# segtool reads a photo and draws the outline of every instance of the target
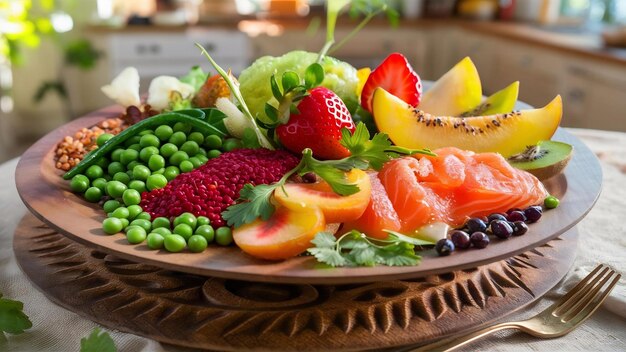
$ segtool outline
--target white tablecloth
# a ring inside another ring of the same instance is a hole
[[[601,160],[604,175],[602,196],[593,210],[579,225],[580,241],[574,268],[560,284],[543,298],[524,311],[506,319],[530,317],[547,306],[572,286],[598,263],[608,264],[622,273],[626,273],[626,134],[611,132],[573,129],[572,132],[588,144]],[[14,171],[18,160],[14,159],[0,166],[0,291],[5,297],[24,301],[24,310],[33,322],[33,327],[22,335],[10,336],[7,345],[0,345],[0,351],[77,351],[80,346],[80,339],[89,334],[96,324],[50,302],[43,294],[36,290],[18,268],[12,249],[13,233],[18,222],[27,211],[17,195],[14,180]],[[626,351],[626,279],[623,278],[603,307],[594,314],[585,324],[566,336],[550,340],[541,340],[519,333],[503,331],[469,346],[464,350],[489,351]],[[139,336],[109,330],[119,351],[171,351],[180,350]]]

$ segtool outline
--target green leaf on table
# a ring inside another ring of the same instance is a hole
[[[108,333],[98,328],[94,328],[90,335],[81,339],[80,344],[80,352],[116,352],[117,350],[113,340]]]
[[[23,311],[23,303],[19,301],[3,298],[0,294],[0,333],[4,332],[14,334],[20,334],[32,327],[32,323]]]

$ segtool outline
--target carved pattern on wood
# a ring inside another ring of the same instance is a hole
[[[131,262],[80,245],[55,232],[29,214],[21,223],[15,235],[15,250],[20,264],[27,275],[55,302],[105,325],[174,344],[223,350],[246,348],[280,348],[289,350],[378,348],[421,342],[477,326],[504,315],[534,300],[559,281],[568,269],[573,259],[577,236],[574,231],[541,247],[512,258],[473,269],[409,280],[333,286],[314,285],[268,284],[197,276]]]

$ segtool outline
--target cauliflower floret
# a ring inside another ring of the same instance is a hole
[[[138,70],[134,67],[126,67],[119,75],[115,77],[109,85],[102,86],[101,89],[105,95],[119,104],[125,107],[132,106],[138,106],[141,104],[139,93],[140,80]]]
[[[183,99],[190,99],[195,92],[195,88],[189,84],[183,83],[176,77],[168,76],[158,76],[151,81],[149,89],[147,102],[153,109],[161,111],[169,107],[170,102],[173,98],[172,93],[177,91]]]

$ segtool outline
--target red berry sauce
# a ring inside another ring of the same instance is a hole
[[[142,194],[141,208],[150,214],[152,218],[161,217],[173,218],[187,211],[197,216],[205,216],[209,218],[214,228],[226,225],[221,213],[239,198],[239,193],[245,184],[270,184],[276,182],[288,171],[294,168],[300,160],[288,152],[280,150],[272,151],[265,149],[239,149],[231,152],[224,153],[193,171],[181,174],[168,183],[166,187]]]

